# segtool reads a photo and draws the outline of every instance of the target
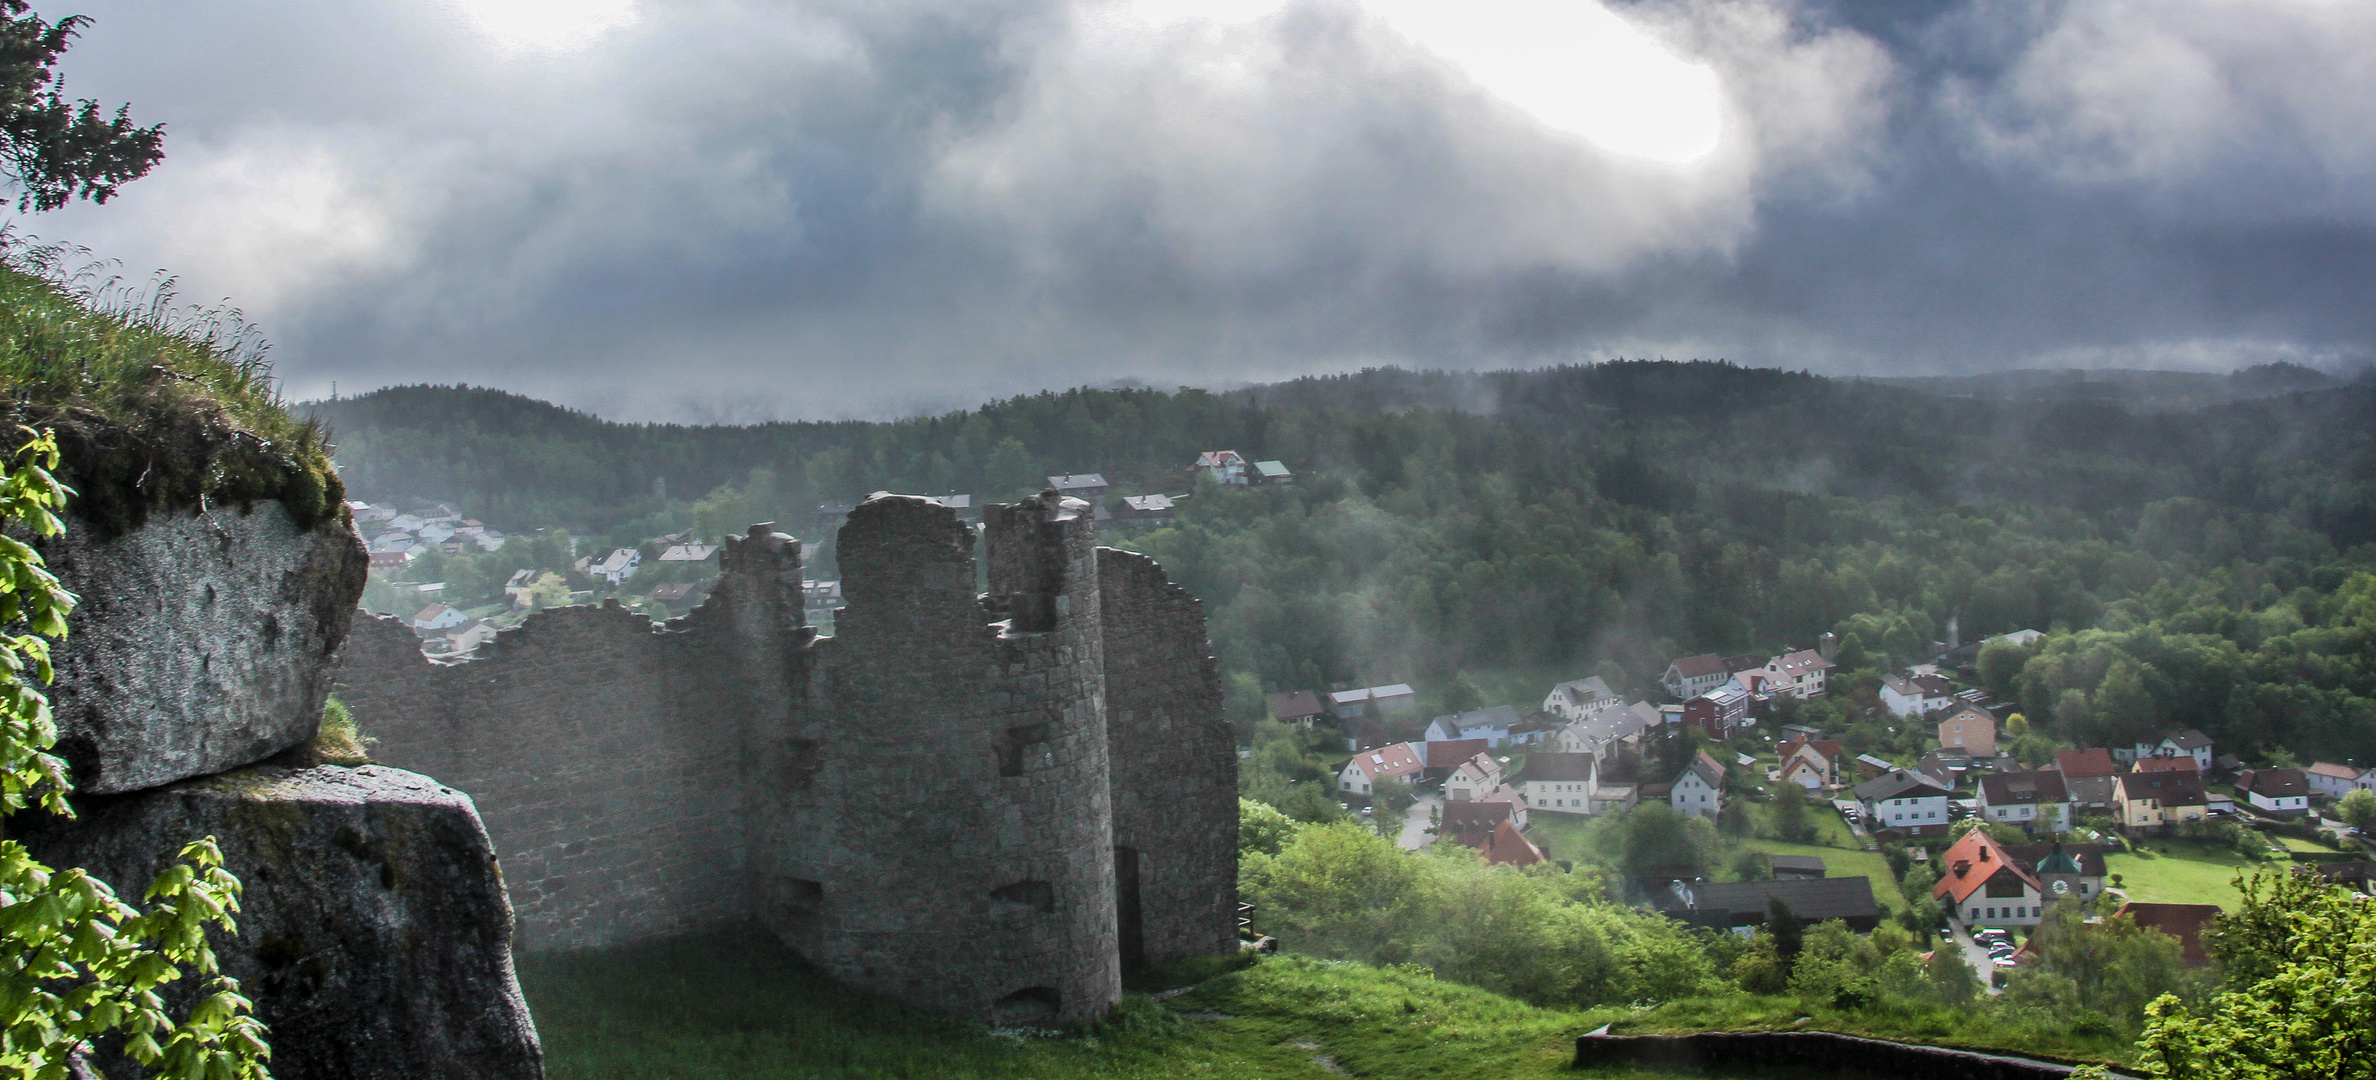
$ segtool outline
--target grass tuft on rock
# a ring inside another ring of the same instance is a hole
[[[302,528],[341,515],[344,495],[319,423],[292,415],[278,396],[260,336],[231,309],[176,309],[170,279],[144,289],[126,289],[95,264],[72,265],[83,253],[60,246],[36,246],[0,230],[0,421],[11,426],[55,429],[65,460],[62,478],[78,491],[71,512],[111,536],[139,529],[151,512],[189,510],[200,506],[280,501]]]

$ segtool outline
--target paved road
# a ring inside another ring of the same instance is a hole
[[[1437,836],[1428,830],[1432,829],[1431,811],[1441,806],[1443,799],[1438,795],[1421,796],[1406,813],[1398,844],[1401,848],[1413,850],[1422,849],[1433,843]]]
[[[1950,921],[1952,944],[1963,951],[1966,961],[1988,989],[1988,993],[1997,994],[2003,992],[1994,985],[1993,974],[1996,969],[1991,955],[1967,933],[1961,923]]]

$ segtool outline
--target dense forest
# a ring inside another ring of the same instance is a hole
[[[2102,398],[1977,398],[1726,364],[1641,362],[1480,374],[1380,370],[1232,391],[1079,390],[1021,397],[954,414],[881,423],[785,423],[740,427],[621,425],[493,390],[413,386],[309,406],[331,429],[348,486],[361,498],[443,498],[510,532],[555,526],[617,544],[688,527],[709,535],[768,518],[819,539],[814,507],[880,489],[1012,499],[1053,473],[1104,472],[1119,494],[1189,493],[1175,526],[1108,537],[1156,556],[1207,604],[1237,715],[1255,711],[1263,690],[1407,679],[1438,687],[1513,668],[1601,671],[1641,688],[1678,652],[1781,648],[1833,630],[1874,668],[1925,658],[1953,621],[1963,640],[2028,626],[2052,632],[2038,647],[1984,655],[1984,676],[2051,734],[2093,741],[2184,723],[2248,754],[2376,758],[2376,386],[2362,383],[2171,411]],[[1207,448],[1285,461],[1298,475],[1293,487],[1215,490],[1185,468]],[[2231,377],[2265,394],[2269,371]]]

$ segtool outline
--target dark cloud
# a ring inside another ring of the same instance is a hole
[[[879,414],[1081,382],[1221,383],[1371,363],[1503,366],[1624,355],[1701,355],[1829,371],[1949,371],[2044,364],[2222,368],[2274,358],[2360,364],[2376,345],[2376,13],[2324,0],[1979,0],[1889,3],[1662,0],[1620,6],[1627,18],[1719,75],[1727,111],[1719,149],[1687,167],[1643,162],[1546,128],[1350,0],[1296,0],[1238,21],[1147,21],[1099,0],[789,3],[640,0],[632,20],[565,49],[508,44],[475,28],[464,1],[320,5],[254,0],[164,6],[109,0],[70,61],[71,88],[170,122],[169,161],[106,208],[74,209],[18,226],[182,276],[188,296],[230,296],[263,322],[294,392],[427,380],[499,384],[623,417],[731,419]]]

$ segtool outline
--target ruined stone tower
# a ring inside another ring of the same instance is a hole
[[[1086,504],[1053,496],[985,510],[988,592],[976,592],[975,531],[927,499],[878,494],[851,514],[837,541],[846,603],[830,639],[803,625],[798,547],[764,525],[727,544],[720,581],[702,608],[662,627],[612,606],[539,613],[460,663],[431,663],[395,620],[359,617],[340,669],[340,691],[383,760],[427,773],[474,796],[502,862],[525,949],[588,948],[753,919],[838,979],[927,1007],[1001,1023],[1091,1018],[1118,998],[1125,965],[1235,949],[1235,757],[1199,605],[1145,557],[1097,547]]]

